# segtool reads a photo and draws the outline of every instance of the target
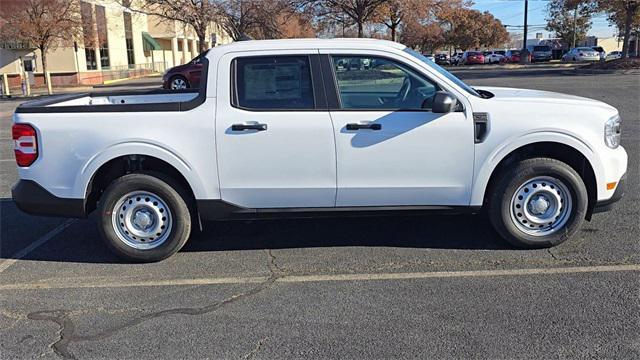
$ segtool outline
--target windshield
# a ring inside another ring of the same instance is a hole
[[[421,54],[409,48],[405,48],[404,51],[416,58],[429,67],[435,70],[460,87],[470,94],[478,97],[482,97],[478,92],[466,84],[449,72],[443,68],[433,62],[429,60]]]

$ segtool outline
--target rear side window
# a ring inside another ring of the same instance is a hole
[[[268,57],[257,57],[237,58],[234,62],[234,83],[232,87],[232,104],[238,107],[255,110],[279,110],[302,109],[314,109],[315,105],[309,60],[308,56],[270,56]]]

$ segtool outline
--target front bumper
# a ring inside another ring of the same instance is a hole
[[[626,174],[624,174],[618,183],[615,191],[611,198],[606,200],[598,201],[595,206],[593,213],[600,213],[609,211],[613,208],[615,203],[616,203],[622,199],[625,193],[626,189]]]
[[[12,189],[12,197],[18,208],[24,212],[32,215],[36,215],[60,217],[81,218],[86,217],[85,199],[77,199],[59,198],[52,194],[34,181],[21,179],[17,182]]]

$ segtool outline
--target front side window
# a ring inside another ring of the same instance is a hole
[[[232,94],[233,98],[233,105],[248,109],[261,110],[294,110],[315,109],[315,104],[311,76],[310,65],[308,56],[269,56],[265,57],[255,57],[239,58],[235,60],[235,83]]]
[[[430,108],[429,102],[439,89],[436,85],[406,66],[385,58],[362,56],[333,56],[333,61],[342,109],[391,110],[421,110]]]

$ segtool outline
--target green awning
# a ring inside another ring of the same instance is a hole
[[[143,41],[143,45],[144,51],[157,50],[162,50],[161,46],[150,34],[146,32],[142,32]]]

